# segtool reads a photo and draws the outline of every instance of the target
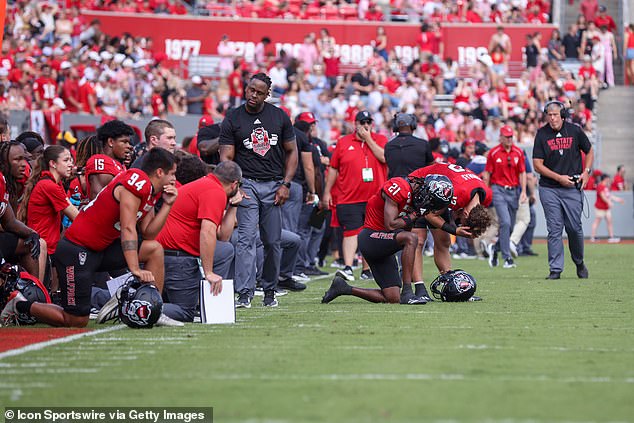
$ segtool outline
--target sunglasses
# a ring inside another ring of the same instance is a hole
[[[373,120],[362,120],[358,122],[362,125],[371,124],[373,123]]]

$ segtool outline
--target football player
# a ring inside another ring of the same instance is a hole
[[[369,266],[380,289],[370,289],[351,287],[341,276],[336,276],[322,299],[322,303],[328,303],[341,295],[351,295],[376,303],[382,302],[408,304],[425,304],[427,300],[414,295],[411,287],[414,258],[418,243],[417,235],[410,231],[415,221],[419,219],[433,219],[446,211],[453,197],[453,188],[449,178],[441,175],[429,175],[424,178],[406,178],[398,177],[389,179],[375,195],[368,201],[364,226],[359,235],[359,248]],[[399,269],[395,254],[402,249],[402,276],[399,277]],[[401,281],[403,286],[401,293]]]
[[[427,236],[427,230],[431,229],[434,242],[434,259],[436,266],[442,275],[451,269],[451,258],[449,250],[451,243],[450,234],[472,238],[478,236],[486,230],[491,222],[489,215],[486,209],[492,202],[492,191],[478,176],[469,170],[455,164],[443,163],[436,163],[429,166],[418,169],[410,174],[410,177],[421,178],[433,174],[445,175],[451,182],[454,188],[453,195],[449,209],[444,215],[425,220],[417,221],[412,231],[418,235],[419,244],[416,251],[413,277],[417,295],[430,299],[423,282],[422,261],[422,252]],[[464,226],[456,226],[455,222],[460,222]],[[470,230],[465,232],[465,226]]]
[[[41,322],[63,327],[84,327],[89,322],[91,290],[96,272],[118,270],[126,268],[143,283],[153,283],[161,292],[163,283],[163,249],[155,239],[164,224],[170,209],[177,196],[175,185],[176,160],[173,154],[161,148],[156,148],[148,151],[148,157],[142,169],[131,169],[116,176],[79,214],[58,245],[54,260],[60,280],[61,306],[31,302],[15,290],[0,315],[1,324],[11,324],[19,314],[30,314]],[[163,197],[163,206],[155,215],[154,206],[159,197]],[[137,233],[137,223],[142,233]],[[143,270],[139,263],[144,263]]]

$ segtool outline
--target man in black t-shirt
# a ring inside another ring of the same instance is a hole
[[[417,126],[417,122],[414,115],[402,113],[397,113],[394,118],[393,125],[393,131],[398,133],[395,137],[386,144],[384,152],[386,161],[388,168],[388,178],[407,176],[416,169],[432,164],[434,160],[431,150],[427,141],[412,135]]]
[[[588,278],[588,271],[584,263],[584,237],[581,219],[582,209],[582,191],[587,183],[590,174],[594,156],[594,152],[591,144],[581,127],[565,121],[567,112],[562,102],[552,101],[546,104],[544,111],[547,117],[547,124],[540,128],[535,137],[533,153],[533,163],[535,171],[541,175],[539,186],[540,201],[543,207],[548,231],[548,256],[550,273],[546,279],[559,279],[564,267],[564,252],[562,234],[565,227],[568,236],[570,252],[577,269],[578,278]],[[585,153],[585,164],[582,160],[582,152]]]
[[[240,204],[237,211],[238,227],[238,238],[236,250],[234,287],[239,296],[235,306],[239,308],[249,308],[255,291],[256,277],[253,267],[256,257],[256,238],[255,229],[259,226],[260,236],[264,246],[265,257],[261,283],[265,293],[263,306],[274,307],[278,305],[275,295],[280,269],[281,251],[282,212],[281,207],[288,198],[290,186],[297,167],[298,156],[295,135],[290,119],[283,110],[265,102],[270,93],[271,81],[267,75],[259,73],[251,77],[246,88],[245,97],[246,103],[228,112],[221,125],[220,142],[220,161],[234,160],[242,168],[245,198]]]

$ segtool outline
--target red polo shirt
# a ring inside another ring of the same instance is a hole
[[[367,145],[356,138],[355,132],[339,139],[331,159],[330,166],[338,170],[338,176],[335,184],[339,191],[337,198],[337,204],[349,204],[367,202],[383,185],[387,179],[387,170],[386,165],[378,160]],[[363,168],[373,168],[373,182],[363,182],[362,172]],[[371,136],[380,147],[384,148],[388,139],[382,135],[372,132]]]
[[[487,157],[487,161],[485,169],[490,175],[490,185],[494,184],[504,186],[520,186],[519,177],[520,173],[525,172],[525,165],[524,154],[522,150],[513,144],[508,153],[500,143],[490,151]]]
[[[28,205],[27,218],[27,222],[28,226],[35,230],[47,242],[47,252],[50,256],[55,253],[57,245],[60,239],[61,211],[67,208],[70,204],[65,191],[61,183],[56,183],[53,178],[51,172],[44,171],[40,180],[35,186],[31,194]]]
[[[200,256],[200,232],[203,219],[207,219],[220,226],[227,201],[227,197],[219,180],[215,175],[211,174],[184,185],[179,190],[178,197],[170,212],[162,231],[158,235],[157,240],[165,249],[184,251],[194,256]]]

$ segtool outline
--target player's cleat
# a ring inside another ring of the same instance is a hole
[[[363,270],[360,276],[360,279],[363,280],[369,280],[373,279],[373,275],[371,271],[372,270],[367,269],[365,270]]]
[[[512,241],[510,241],[510,251],[511,255],[513,258],[517,258],[518,256],[518,251],[517,244],[516,244]]]
[[[316,266],[313,265],[306,268],[302,269],[303,273],[304,273],[309,276],[323,276],[328,274],[329,273],[323,271],[316,267]]]
[[[588,270],[584,263],[582,262],[576,266],[577,268],[577,274],[578,278],[585,279],[587,279],[589,275]]]
[[[560,279],[560,272],[557,272],[551,271],[547,277],[544,279],[549,280],[556,280]]]
[[[488,262],[490,267],[497,267],[498,265],[498,253],[494,244],[489,244],[487,248],[488,256],[489,254]]]
[[[327,290],[322,298],[322,303],[329,303],[339,296],[351,293],[352,287],[348,285],[344,279],[339,276],[335,276],[328,290]]]
[[[265,293],[262,305],[265,307],[272,307],[270,308],[278,307],[278,302],[275,296],[275,291],[273,290],[266,290]]]
[[[507,258],[509,259],[505,259],[505,261],[503,265],[503,268],[508,269],[517,267],[512,258]]]
[[[119,301],[122,290],[121,286],[110,299],[106,302],[97,315],[96,323],[101,324],[119,317]]]
[[[248,293],[239,293],[238,298],[235,303],[235,308],[247,308],[245,309],[251,308],[251,299]]]
[[[430,302],[435,301],[429,295],[424,283],[425,282],[421,282],[417,283],[414,283],[414,288],[415,288],[414,292],[415,296],[419,297],[427,301],[428,302]]]
[[[479,243],[480,247],[482,251],[482,255],[486,258],[488,259],[489,258],[488,247],[489,244],[484,240],[480,240]]]
[[[295,281],[293,278],[284,278],[279,280],[278,281],[278,287],[292,291],[301,291],[305,289],[306,289],[306,285],[303,283]]]
[[[400,304],[417,305],[423,305],[427,303],[427,301],[423,298],[416,296],[413,292],[409,291],[410,292],[405,292],[401,294],[400,299]]]
[[[95,308],[96,307],[91,307],[91,309],[89,317],[90,320],[96,320],[99,312],[99,309]]]
[[[349,282],[351,282],[355,280],[355,276],[354,276],[352,268],[348,266],[347,265],[344,269],[340,269],[336,272],[336,276],[338,276],[344,279]]]
[[[468,301],[473,302],[481,301],[483,300],[482,297],[477,296],[473,295],[475,296],[470,297]]]
[[[172,327],[183,327],[184,323],[173,319],[162,313],[159,318],[155,325],[157,326]]]
[[[5,306],[0,314],[0,326],[15,326],[19,324],[18,317],[18,312],[16,307],[17,303],[22,302],[27,300],[20,292],[16,290],[9,295],[8,300]]]

